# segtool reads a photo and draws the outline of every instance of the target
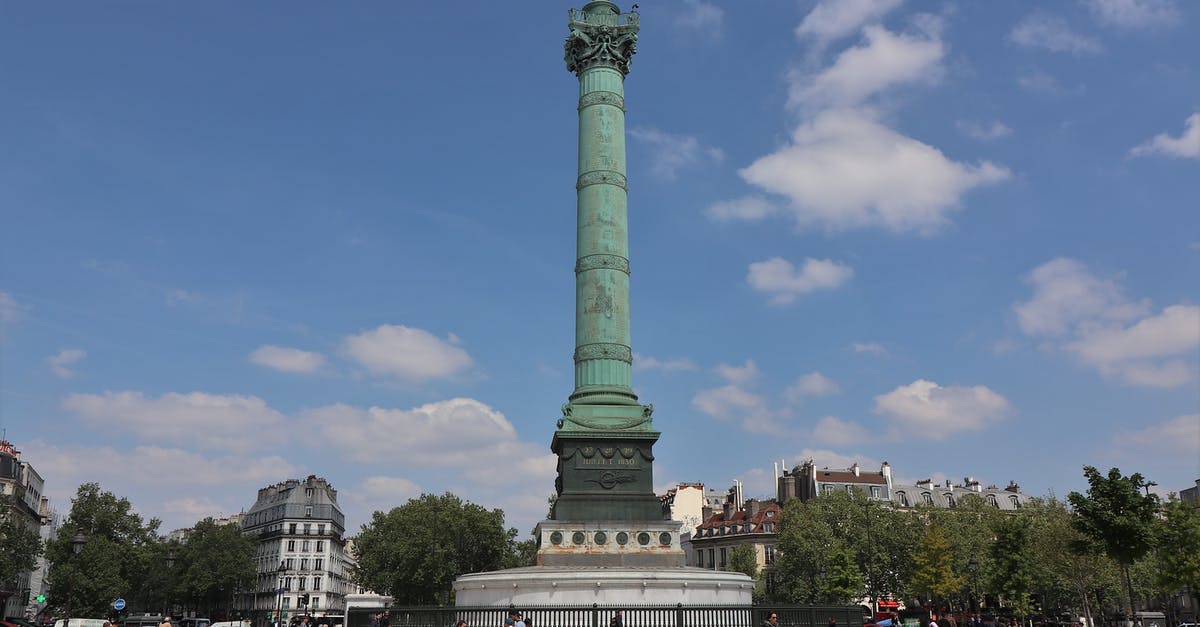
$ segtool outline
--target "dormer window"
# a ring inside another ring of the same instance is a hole
[[[911,507],[906,493],[902,491],[896,493],[897,497],[902,507]]]
[[[931,493],[927,492],[922,492],[922,498],[923,502],[928,505],[932,505],[933,503]]]

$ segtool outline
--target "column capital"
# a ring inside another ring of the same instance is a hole
[[[623,76],[628,74],[632,57],[636,52],[637,35],[639,28],[639,14],[635,12],[621,14],[615,5],[605,0],[590,3],[582,9],[569,9],[569,33],[564,43],[565,59],[568,70],[578,75],[594,67],[608,67],[618,70]]]

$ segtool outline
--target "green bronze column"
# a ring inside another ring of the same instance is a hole
[[[660,434],[651,426],[652,407],[639,405],[631,383],[632,350],[630,336],[630,270],[628,240],[624,84],[636,46],[639,25],[637,13],[622,13],[612,1],[596,0],[569,12],[569,33],[564,46],[567,67],[579,80],[578,127],[577,227],[575,369],[574,387],[551,445],[560,460],[553,520],[662,520],[661,507],[652,489],[652,447]]]

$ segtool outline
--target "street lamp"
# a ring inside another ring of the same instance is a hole
[[[87,541],[87,537],[79,530],[72,539],[71,543],[72,549],[72,554],[76,563],[78,560],[78,556],[82,551]],[[65,626],[70,627],[71,607],[73,601],[74,591],[73,584],[68,591],[67,616]],[[75,578],[71,578],[73,583]],[[77,577],[79,573],[75,573]]]
[[[286,562],[281,560],[280,564],[276,571],[279,578],[279,585],[276,591],[278,599],[277,602],[277,614],[276,627],[282,627],[282,605],[284,589],[284,576],[287,571]]]
[[[979,563],[973,555],[968,563],[968,568],[971,574],[972,580],[972,606],[975,608],[974,613],[978,613],[979,604],[977,579]]]
[[[872,622],[874,622],[878,611],[877,599],[875,594],[873,546],[871,536],[870,496],[867,496],[864,502],[864,508],[866,523],[866,538],[869,561],[868,563],[867,582],[869,597],[871,602],[872,618]]]

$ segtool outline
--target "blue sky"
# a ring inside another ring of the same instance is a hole
[[[337,487],[352,532],[370,515],[425,491],[449,491],[505,512],[523,532],[543,515],[555,472],[548,441],[571,382],[577,84],[561,59],[568,3],[172,3],[9,3],[0,24],[0,289],[0,426],[42,474],[60,512],[81,481],[97,480],[170,528],[250,507],[257,488],[288,477],[325,476]],[[627,81],[634,387],[657,411],[656,484],[745,482],[747,495],[771,495],[773,462],[876,466],[886,459],[901,479],[972,477],[1039,495],[1083,489],[1083,464],[1142,472],[1164,492],[1190,487],[1200,475],[1200,4],[1162,0],[1098,0],[1050,3],[908,3],[897,0],[718,2],[643,0],[639,49]]]

